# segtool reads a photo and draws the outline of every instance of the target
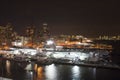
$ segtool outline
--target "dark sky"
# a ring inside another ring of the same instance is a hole
[[[119,4],[117,0],[75,0],[33,0],[0,0],[0,25],[5,25],[9,22],[13,24],[14,25],[16,30],[20,33],[24,28],[26,26],[30,24],[30,25],[34,25],[38,28],[36,29],[40,29],[40,28],[44,22],[47,22],[52,35],[67,34],[80,34],[84,36],[90,37],[94,37],[100,35],[119,35],[120,33],[120,8]]]

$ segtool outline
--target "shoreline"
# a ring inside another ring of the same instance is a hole
[[[41,66],[42,65],[47,65],[56,64],[60,65],[58,64],[63,65],[71,65],[75,66],[75,65],[79,66],[88,67],[98,68],[111,69],[115,69],[120,70],[120,66],[116,64],[106,64],[92,63],[88,63],[78,62],[64,61],[63,61],[59,59],[52,59],[42,60],[36,61],[38,60],[34,61],[29,61],[21,60],[23,61],[19,60],[12,59],[4,58],[3,59],[2,57],[0,60],[1,61],[1,59],[2,59],[2,60],[6,60],[13,61],[17,63],[29,63],[33,62]],[[61,61],[58,61],[59,60]]]

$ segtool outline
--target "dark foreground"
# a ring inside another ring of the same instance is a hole
[[[84,67],[80,66],[66,65],[55,64],[47,65],[40,65],[34,64],[34,71],[28,70],[24,70],[26,67],[26,65],[28,69],[30,66],[30,64],[21,63],[11,62],[7,60],[8,61],[1,63],[0,61],[0,76],[10,78],[14,80],[119,80],[120,78],[119,73],[120,75],[120,70],[116,69],[108,69],[100,68]]]

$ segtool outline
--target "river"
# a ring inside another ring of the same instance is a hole
[[[98,68],[86,67],[71,65],[61,65],[55,64],[47,65],[43,65],[31,64],[35,66],[33,67],[31,67],[30,64],[19,63],[13,62],[7,60],[5,61],[0,61],[0,76],[10,78],[14,80],[120,80],[120,70],[108,69]],[[30,67],[34,69],[34,71],[27,71],[23,69],[26,69],[28,66],[28,68]]]

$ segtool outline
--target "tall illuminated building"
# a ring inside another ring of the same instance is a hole
[[[39,32],[39,36],[41,40],[42,39],[41,41],[43,42],[49,39],[50,37],[50,33],[48,28],[48,24],[47,23],[43,23],[42,28]]]
[[[45,40],[50,38],[50,34],[47,23],[43,23],[43,36]]]
[[[11,46],[11,42],[12,42],[15,36],[14,35],[13,25],[10,23],[9,23],[5,26],[0,26],[0,37],[1,37],[0,41],[0,45],[4,43],[5,44]]]
[[[33,42],[34,41],[35,33],[35,26],[27,26],[25,30],[25,34],[27,38],[28,37],[30,42]]]

